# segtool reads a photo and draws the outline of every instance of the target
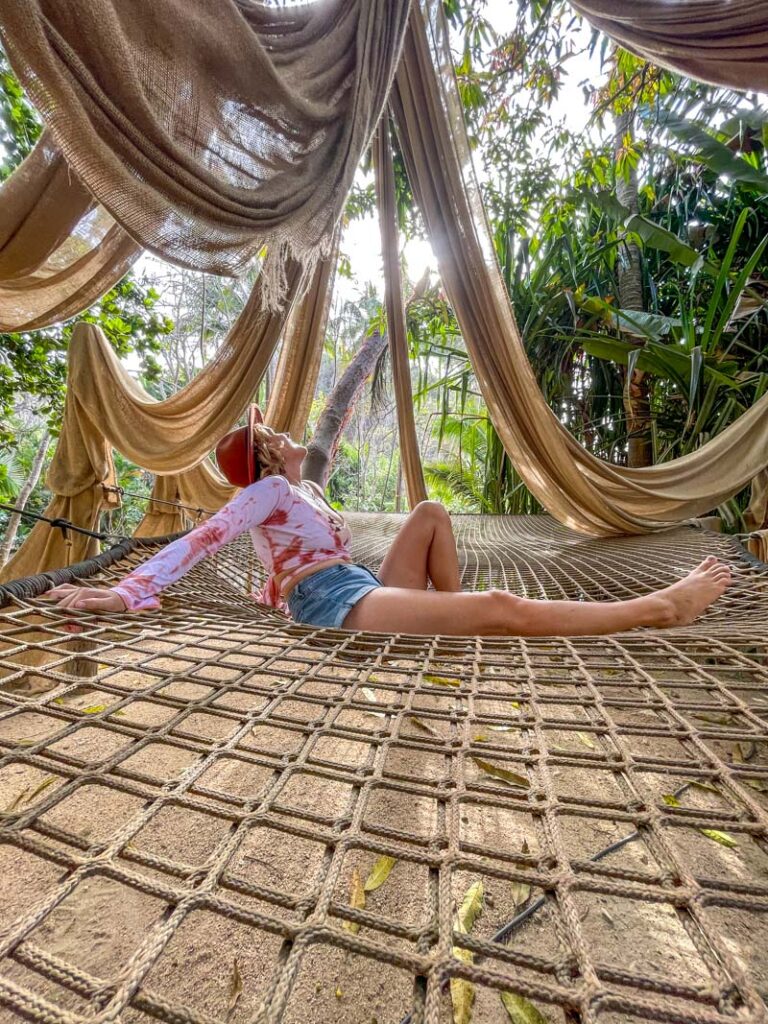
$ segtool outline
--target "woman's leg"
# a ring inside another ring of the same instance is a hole
[[[492,591],[473,593],[452,593],[424,591],[386,586],[370,592],[355,605],[344,620],[343,628],[350,629],[421,634],[471,635],[568,636],[605,634],[642,626],[662,628],[688,624],[721,595],[730,583],[730,569],[713,558],[708,558],[687,576],[672,586],[645,596],[625,601],[607,602],[536,601],[518,597],[505,591]]]
[[[426,590],[430,580],[437,591],[457,592],[461,590],[457,552],[449,515],[438,502],[425,501],[418,504],[404,522],[385,556],[377,576],[386,587],[420,590]]]

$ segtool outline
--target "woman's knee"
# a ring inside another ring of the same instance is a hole
[[[504,590],[492,589],[481,594],[484,600],[487,616],[489,623],[498,634],[502,635],[517,632],[520,625],[525,602],[516,595]]]
[[[446,521],[450,519],[448,512],[440,502],[431,500],[425,500],[418,503],[414,508],[411,514],[420,518],[429,519],[433,521]]]

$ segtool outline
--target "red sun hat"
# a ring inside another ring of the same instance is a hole
[[[234,486],[242,488],[256,482],[256,460],[254,446],[254,431],[256,424],[264,422],[259,407],[254,404],[249,407],[247,425],[236,429],[225,435],[216,447],[215,453],[219,468],[228,481]]]

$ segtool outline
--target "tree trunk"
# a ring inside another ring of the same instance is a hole
[[[46,431],[40,442],[29,474],[19,493],[15,503],[16,507],[23,510],[39,479],[50,442],[50,436]],[[21,516],[15,513],[10,516],[0,548],[0,567],[4,565],[10,557],[21,520]]]
[[[628,436],[628,466],[633,467],[650,466],[653,462],[651,423],[650,380],[646,372],[634,370],[625,386],[624,399]],[[626,264],[619,264],[617,268],[619,306],[623,309],[644,311],[641,252],[637,244],[631,241],[625,244]],[[632,166],[626,175],[617,175],[616,192],[617,199],[634,214],[639,212],[638,182],[636,169]],[[631,110],[615,115],[615,150],[617,159],[626,140],[634,139],[634,114]]]
[[[376,332],[363,341],[354,357],[343,373],[332,391],[318,420],[313,436],[308,445],[308,453],[301,468],[303,477],[325,488],[342,436],[364,387],[387,343],[387,335]]]

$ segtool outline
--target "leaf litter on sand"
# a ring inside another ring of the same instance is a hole
[[[548,1018],[537,1009],[535,1005],[521,995],[505,991],[501,993],[501,1001],[508,1014],[511,1024],[549,1024]]]
[[[485,773],[501,780],[513,786],[526,789],[530,788],[530,781],[524,776],[506,769],[501,768],[488,761],[475,757],[471,757],[475,764]]]
[[[377,860],[363,884],[359,869],[354,867],[350,881],[350,906],[354,909],[366,909],[366,894],[377,890],[386,882],[397,859],[383,854]],[[358,934],[360,926],[357,922],[345,920],[342,924],[343,929],[353,934]]]
[[[386,882],[393,867],[396,862],[396,858],[385,855],[379,857],[365,882],[364,887],[364,892],[373,892]]]
[[[366,903],[366,896],[360,874],[356,866],[353,870],[350,885],[350,906],[354,909],[365,909]],[[360,926],[357,922],[349,921],[344,921],[342,925],[343,929],[353,934],[358,934]]]
[[[422,677],[424,681],[430,684],[443,686],[458,687],[462,684],[459,679],[424,673]]]
[[[729,834],[715,829],[702,828],[698,827],[696,830],[709,839],[727,848],[731,849],[738,846],[738,842]],[[680,807],[682,806],[678,798],[673,794],[662,794],[662,800],[667,806],[674,807]]]
[[[469,934],[483,907],[484,892],[482,880],[478,880],[469,887],[456,914],[453,926],[455,931],[461,934]],[[461,978],[450,978],[450,994],[452,1003],[454,1024],[470,1024],[475,995],[475,987],[473,983]],[[466,963],[473,963],[473,953],[469,950],[454,945],[452,952],[454,956]]]
[[[243,990],[243,983],[241,974],[239,968],[237,957],[235,955],[233,962],[232,974],[230,979],[228,995],[228,1007],[227,1020],[232,1015],[241,997]]]

